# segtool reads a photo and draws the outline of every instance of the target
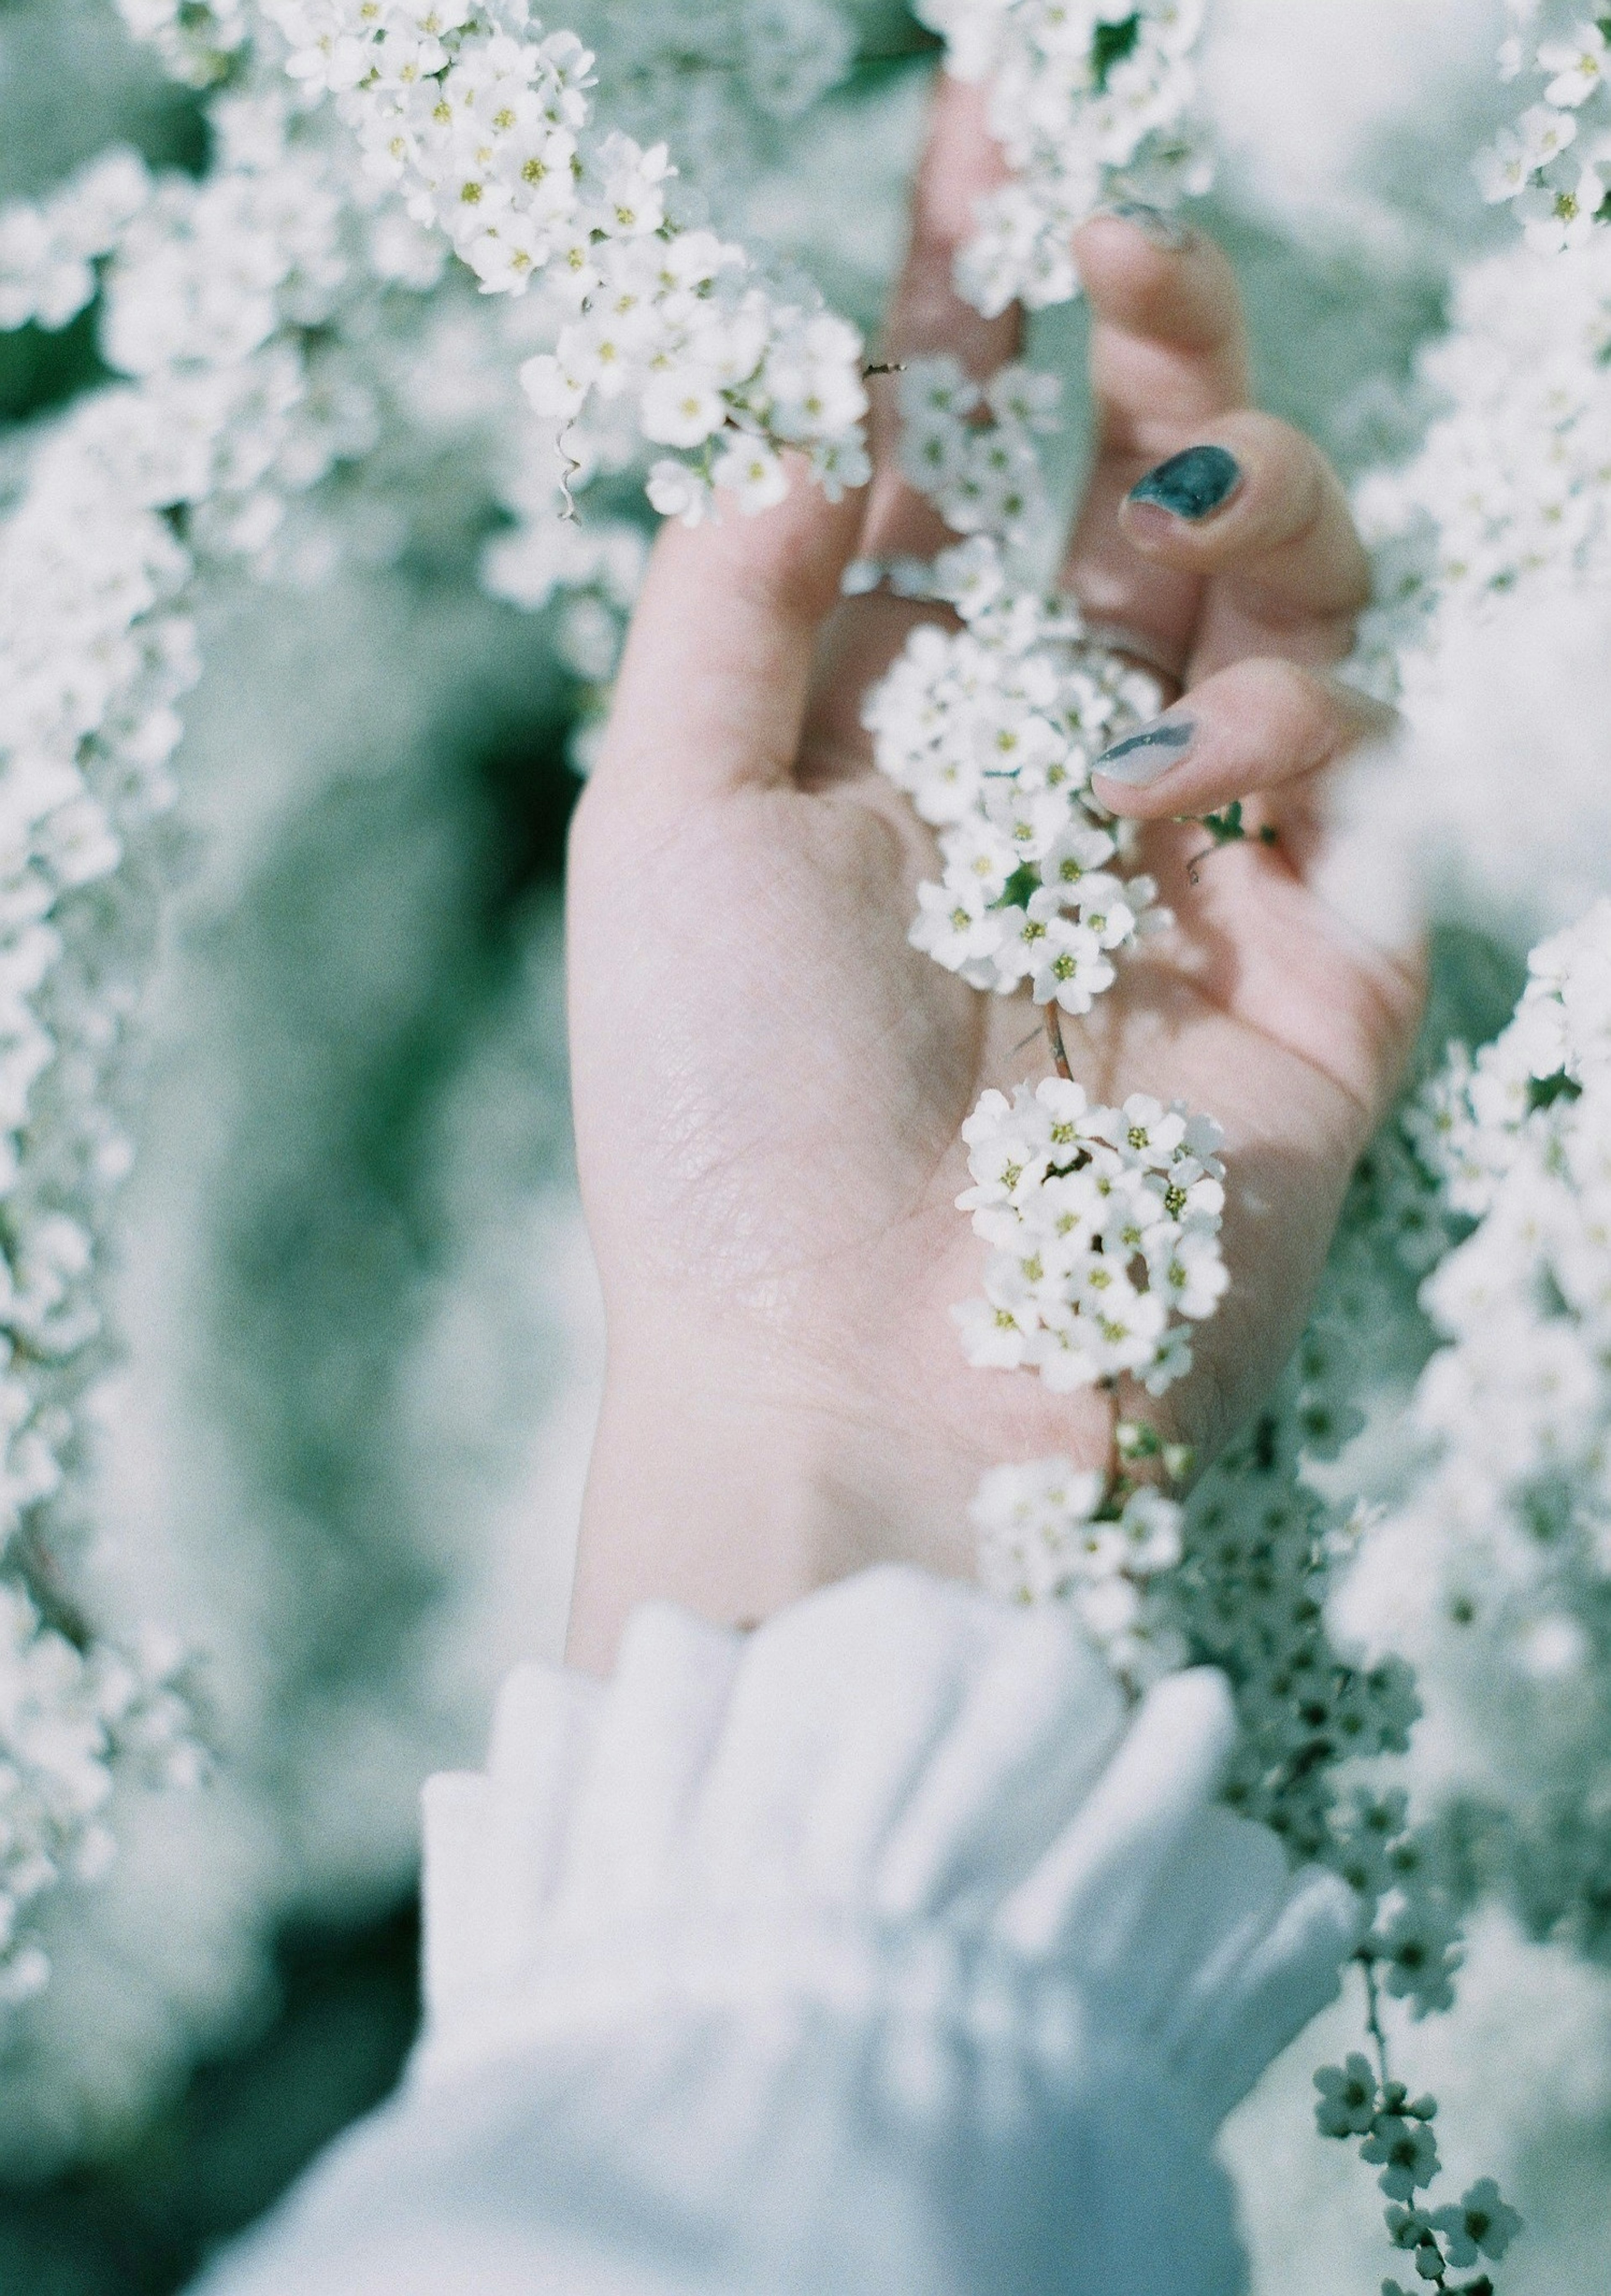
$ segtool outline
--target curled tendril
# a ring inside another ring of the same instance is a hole
[[[561,463],[561,471],[559,483],[562,502],[560,516],[564,521],[577,523],[577,513],[570,482],[573,477],[583,470],[585,465],[570,453],[568,443],[575,426],[573,422],[568,420],[557,435],[555,444]]]

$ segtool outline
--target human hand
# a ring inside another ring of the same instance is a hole
[[[1025,998],[983,997],[909,946],[917,882],[938,873],[931,834],[872,766],[860,703],[923,611],[879,594],[839,603],[838,578],[850,555],[932,551],[946,537],[897,478],[887,424],[874,424],[879,471],[864,498],[831,505],[801,481],[774,512],[660,536],[634,623],[609,732],[572,833],[569,903],[573,1078],[581,1187],[605,1295],[609,1363],[579,1553],[571,1648],[579,1663],[606,1666],[626,1611],[658,1594],[723,1620],[756,1615],[879,1557],[971,1570],[964,1504],[985,1465],[1060,1451],[1094,1463],[1108,1456],[1116,1399],[1100,1391],[1057,1398],[1031,1374],[970,1370],[947,1311],[978,1288],[983,1252],[954,1201],[967,1177],[959,1130],[981,1091],[1045,1072],[1039,1013]],[[1248,407],[1239,309],[1229,266],[1200,235],[1165,246],[1132,220],[1100,219],[1080,234],[1100,440],[1064,572],[1091,617],[1180,672],[1192,736],[1157,780],[1100,784],[1105,804],[1149,823],[1142,858],[1180,923],[1129,958],[1087,1021],[1063,1025],[1072,1072],[1103,1101],[1140,1090],[1213,1113],[1226,1128],[1228,1300],[1198,1336],[1198,1369],[1168,1397],[1170,1429],[1209,1450],[1258,1399],[1296,1335],[1352,1166],[1380,1116],[1419,1012],[1418,964],[1362,939],[1316,890],[1327,850],[1324,772],[1381,720],[1322,674],[1345,652],[1367,578],[1339,485],[1308,441]],[[949,348],[980,375],[1013,352],[1012,322],[984,322],[951,292],[951,258],[995,162],[972,91],[943,87],[914,206],[913,249],[893,308],[889,357]],[[1204,444],[1230,454],[1240,476],[1215,512],[1192,521],[1128,498],[1144,472]],[[1237,800],[1278,841],[1230,845],[1191,877],[1205,832],[1176,821]]]

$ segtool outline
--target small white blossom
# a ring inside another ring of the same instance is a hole
[[[1449,2261],[1461,2269],[1476,2265],[1482,2258],[1501,2260],[1523,2226],[1521,2216],[1503,2201],[1493,2178],[1483,2178],[1468,2189],[1458,2204],[1439,2209],[1430,2217],[1433,2226],[1444,2236]]]
[[[1549,254],[1583,245],[1591,236],[1606,198],[1607,171],[1605,164],[1561,160],[1542,173],[1536,185],[1523,191],[1516,201],[1517,213],[1524,225],[1528,242]]]
[[[1385,2194],[1402,2202],[1410,2202],[1415,2192],[1433,2183],[1440,2166],[1435,2137],[1425,2120],[1382,2111],[1376,2115],[1371,2132],[1360,2149],[1363,2160],[1382,2169],[1378,2182]]]
[[[675,518],[689,527],[698,526],[710,512],[712,505],[711,482],[685,464],[666,457],[652,464],[645,489],[651,505],[664,517]]]
[[[1316,2107],[1316,2121],[1321,2134],[1334,2138],[1369,2135],[1376,2118],[1379,2092],[1376,2076],[1364,2055],[1351,2054],[1342,2067],[1322,2067],[1313,2077],[1315,2087],[1320,2092],[1320,2101]]]
[[[713,485],[734,494],[741,509],[749,514],[773,506],[783,499],[788,491],[788,475],[778,455],[762,440],[745,439],[729,448],[716,460],[710,473]]]
[[[1593,23],[1580,24],[1568,40],[1541,43],[1536,58],[1541,70],[1553,76],[1544,92],[1547,104],[1575,110],[1588,101],[1605,84],[1608,65],[1607,41],[1601,30]]]

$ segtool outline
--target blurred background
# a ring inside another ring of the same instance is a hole
[[[112,1285],[121,1356],[101,1388],[77,1579],[97,1620],[159,1620],[188,1650],[209,1775],[187,1793],[119,1788],[117,1862],[102,1880],[54,1891],[42,1916],[53,1982],[0,2026],[0,2291],[32,2296],[162,2296],[274,2199],[309,2153],[394,2082],[416,2022],[416,1794],[428,1771],[478,1759],[495,1683],[516,1657],[557,1653],[600,1364],[601,1325],[570,1168],[559,915],[565,827],[646,520],[630,472],[599,478],[584,515],[608,521],[615,558],[556,591],[512,381],[519,351],[463,275],[447,275],[398,321],[380,434],[319,492],[320,546],[265,576],[214,582],[200,608],[204,678],[188,701],[159,957],[146,1005],[137,1162],[119,1209]],[[1414,357],[1443,326],[1452,277],[1508,230],[1473,195],[1468,160],[1507,108],[1492,72],[1500,9],[1468,0],[1217,0],[1204,66],[1222,172],[1206,218],[1243,266],[1265,402],[1316,431],[1352,478],[1413,447],[1427,413]],[[665,134],[718,219],[871,328],[901,246],[903,185],[919,139],[934,42],[895,0],[579,0],[567,19],[600,53],[604,111]],[[1475,1955],[1465,2009],[1427,2034],[1417,2080],[1448,2091],[1452,2158],[1512,2175],[1541,2236],[1517,2252],[1517,2292],[1606,2284],[1605,2200],[1611,2177],[1611,1999],[1598,1972],[1495,1919]],[[202,103],[130,40],[110,0],[0,0],[0,200],[42,193],[110,142],[193,176],[209,164]],[[1313,2138],[1307,2073],[1353,2039],[1345,2023],[1281,2065],[1233,2131],[1263,2295],[1374,2287],[1383,2265],[1374,2194],[1362,2170]],[[0,488],[55,414],[104,379],[94,308],[62,331],[0,334]],[[1506,841],[1509,876],[1472,866],[1484,940],[1467,988],[1495,1025],[1555,895]],[[1032,355],[1068,379],[1059,483],[1072,492],[1084,448],[1078,308],[1037,320]],[[1580,851],[1599,791],[1559,830]]]

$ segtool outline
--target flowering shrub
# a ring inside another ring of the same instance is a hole
[[[636,482],[664,513],[703,517],[719,483],[758,512],[780,492],[779,448],[802,447],[830,492],[863,473],[861,336],[757,250],[738,190],[787,122],[849,70],[858,25],[824,0],[675,10],[593,0],[570,30],[538,29],[518,10],[122,0],[125,16],[207,100],[211,156],[200,176],[157,176],[121,151],[0,214],[0,325],[59,328],[90,306],[110,378],[17,447],[0,517],[0,1989],[20,1997],[46,1973],[29,1923],[58,1885],[103,1866],[119,1774],[183,1782],[200,1767],[178,1658],[126,1623],[81,1617],[61,1579],[83,1497],[84,1400],[111,1353],[102,1284],[137,1096],[139,996],[160,915],[182,704],[200,669],[197,633],[246,582],[306,583],[406,550],[429,485],[479,506],[469,548],[488,591],[536,613],[574,676],[603,693],[646,549]],[[1150,1425],[1129,1427],[1108,1472],[1043,1460],[994,1470],[975,1504],[982,1573],[1006,1597],[1068,1602],[1133,1689],[1176,1664],[1210,1659],[1234,1682],[1242,1728],[1227,1794],[1361,1891],[1369,2048],[1320,2077],[1321,2133],[1356,2142],[1382,2184],[1390,2235],[1423,2285],[1496,2263],[1517,2226],[1492,2179],[1437,2207],[1432,2103],[1390,2078],[1378,1994],[1435,2012],[1453,1997],[1463,1917],[1484,1891],[1508,1897],[1532,1928],[1604,1955],[1606,1683],[1602,978],[1611,931],[1601,916],[1540,950],[1519,1016],[1495,1047],[1453,1055],[1361,1169],[1313,1324],[1274,1403],[1184,1496],[1189,1464]],[[1051,529],[1037,468],[1055,389],[1022,365],[978,388],[943,359],[900,375],[904,465],[964,541],[933,567],[862,565],[847,581],[945,599],[961,626],[921,628],[868,709],[880,767],[939,833],[940,876],[920,890],[915,943],[979,989],[1082,1015],[1164,916],[1121,826],[1091,799],[1092,759],[1157,709],[1155,684],[1099,646],[1028,569]],[[1420,377],[1441,406],[1415,456],[1362,494],[1381,576],[1365,667],[1415,710],[1448,631],[1530,588],[1605,579],[1607,314],[1604,25],[1522,8],[1510,62],[1536,101],[1487,167],[1485,188],[1517,204],[1524,243],[1466,271]],[[1165,1390],[1223,1289],[1218,1160],[1209,1119],[1139,1099],[1103,1111],[1059,1078],[983,1103],[968,1127],[985,1295],[959,1312],[971,1357],[1064,1387],[1129,1376]],[[926,0],[955,74],[988,81],[1011,177],[985,202],[960,281],[981,310],[1071,297],[1070,227],[1099,203],[1166,209],[1205,181],[1190,6]],[[1498,1702],[1533,1717],[1557,1688],[1548,1763],[1478,1806],[1430,1811],[1380,1767],[1409,1744],[1422,1679],[1452,1645],[1473,1648]],[[1350,1505],[1351,1462],[1322,1479],[1373,1402],[1373,1351],[1387,1322],[1430,1359],[1414,1390],[1415,1455],[1377,1515]]]
[[[0,790],[9,808],[0,934],[3,1284],[0,1288],[0,1545],[17,1576],[17,1664],[37,1644],[21,1718],[59,1688],[68,1737],[90,1759],[170,1784],[193,1774],[199,1759],[181,1724],[174,1660],[125,1660],[75,1625],[89,1652],[78,1690],[26,1588],[49,1583],[79,1499],[80,1406],[109,1355],[98,1286],[102,1242],[131,1153],[120,1114],[138,1079],[129,1027],[157,930],[181,699],[200,676],[196,606],[243,573],[270,583],[320,581],[388,514],[380,445],[405,436],[434,447],[445,348],[429,316],[450,243],[478,250],[486,273],[492,234],[445,234],[419,168],[408,184],[419,215],[353,157],[347,127],[307,108],[323,28],[296,45],[255,12],[130,12],[186,78],[231,82],[208,106],[214,163],[203,177],[153,177],[133,152],[109,152],[48,196],[0,209],[0,325],[59,328],[95,300],[101,357],[116,380],[76,401],[40,439],[0,525]],[[764,392],[771,437],[811,445],[830,488],[859,476],[859,338],[839,320],[768,300],[740,251],[708,232],[670,233],[660,204],[625,219],[626,167],[658,202],[670,166],[607,135],[590,145],[603,172],[592,192],[566,160],[567,218],[588,243],[650,259],[659,317],[707,380],[723,363],[729,440],[705,455],[707,470],[757,437],[773,480],[745,479],[756,507],[776,478],[772,446],[743,424]],[[643,554],[640,529],[620,519],[556,527],[555,427],[537,425],[511,385],[522,359],[604,289],[568,271],[558,305],[476,347],[478,363],[510,372],[487,480],[523,522],[485,550],[487,586],[535,610],[561,586],[570,594],[561,642],[583,676],[607,677]],[[64,1875],[104,1869],[103,1795],[51,1790],[43,1723],[17,1721],[17,1774],[50,1820],[13,1812],[16,1854],[0,1879],[0,1984],[19,1998],[44,1981],[46,1961],[17,1917]],[[587,124],[586,53],[574,36],[495,44],[464,18],[433,65],[431,105],[472,99],[490,53],[563,115],[543,132],[561,139]],[[146,1701],[174,1742],[162,1761],[127,1720]],[[568,458],[573,475],[608,466],[617,447],[600,438]],[[369,465],[379,481],[369,496],[342,482]],[[774,72],[766,101],[785,111],[793,99]],[[515,168],[527,224],[538,190]],[[364,16],[359,30],[379,47],[388,29]],[[501,283],[527,283],[512,261]]]

